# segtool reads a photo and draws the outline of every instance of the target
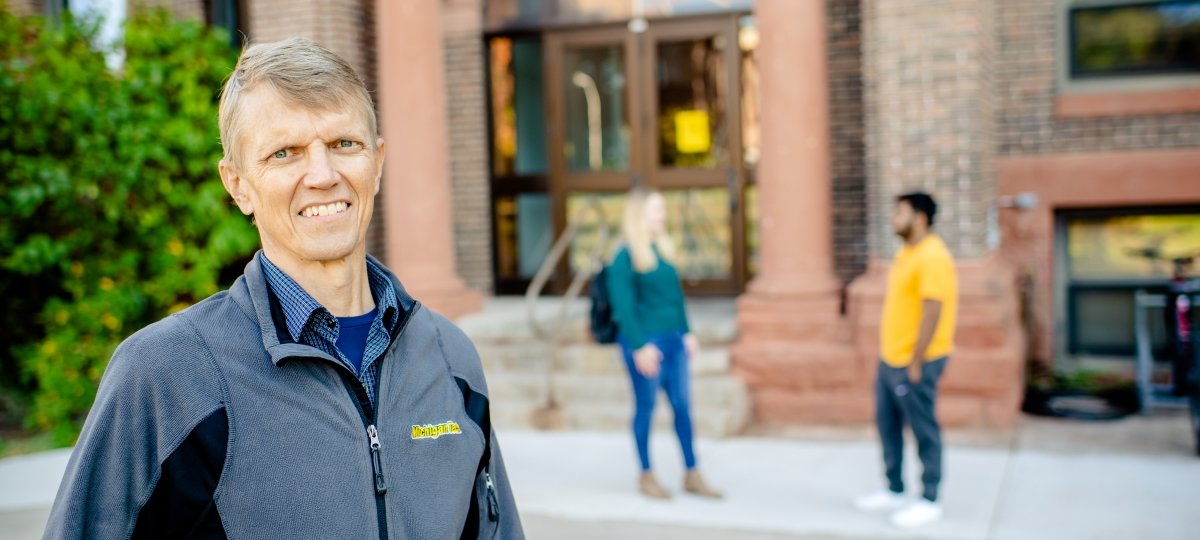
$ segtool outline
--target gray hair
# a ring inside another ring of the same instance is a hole
[[[366,113],[369,121],[372,139],[378,138],[378,123],[372,99],[360,77],[346,61],[329,50],[305,38],[294,37],[281,41],[248,46],[242,53],[234,70],[230,75],[222,91],[219,108],[219,131],[225,159],[238,163],[235,147],[242,128],[236,120],[243,94],[261,84],[269,85],[281,98],[290,103],[317,110],[327,110],[339,106],[360,106]],[[376,141],[372,140],[363,142],[372,147]]]

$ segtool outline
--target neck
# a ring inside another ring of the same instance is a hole
[[[914,229],[906,239],[905,237],[905,243],[910,246],[914,246],[924,239],[929,236],[930,232],[926,229],[918,230],[914,228]]]
[[[264,247],[264,252],[273,263],[294,280],[319,303],[336,317],[349,317],[365,314],[375,307],[369,284],[366,265],[365,250],[358,249],[346,258],[326,261],[307,261],[272,252]]]

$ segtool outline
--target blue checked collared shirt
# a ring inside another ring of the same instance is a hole
[[[289,333],[297,343],[314,347],[337,359],[354,373],[354,367],[336,346],[339,330],[338,319],[317,301],[289,276],[271,262],[263,253],[261,257],[262,267],[270,288],[278,298]],[[399,324],[399,305],[393,285],[382,269],[368,259],[367,268],[369,286],[377,308],[377,314],[370,327],[362,362],[362,368],[356,375],[364,386],[373,405],[376,401],[378,366],[376,361],[386,350],[390,344],[390,337],[395,325]]]

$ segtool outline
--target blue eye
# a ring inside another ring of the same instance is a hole
[[[273,155],[274,158],[279,159],[283,159],[287,157],[288,153],[286,149],[283,149],[276,151]]]
[[[339,141],[339,146],[342,148],[350,148],[354,146],[354,142],[349,140],[343,139]]]

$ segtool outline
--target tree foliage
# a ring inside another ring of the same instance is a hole
[[[31,428],[53,431],[58,442],[70,443],[76,435],[79,421],[93,401],[100,377],[116,345],[134,331],[219,290],[226,272],[255,249],[257,238],[252,226],[231,205],[215,171],[220,149],[217,126],[217,102],[220,85],[237,60],[227,35],[192,21],[174,21],[164,10],[137,10],[124,27],[124,64],[114,71],[106,65],[104,52],[93,45],[94,27],[69,19],[53,22],[0,10],[0,229],[0,291],[9,307],[0,318],[0,392],[20,392],[31,402],[25,419]]]

